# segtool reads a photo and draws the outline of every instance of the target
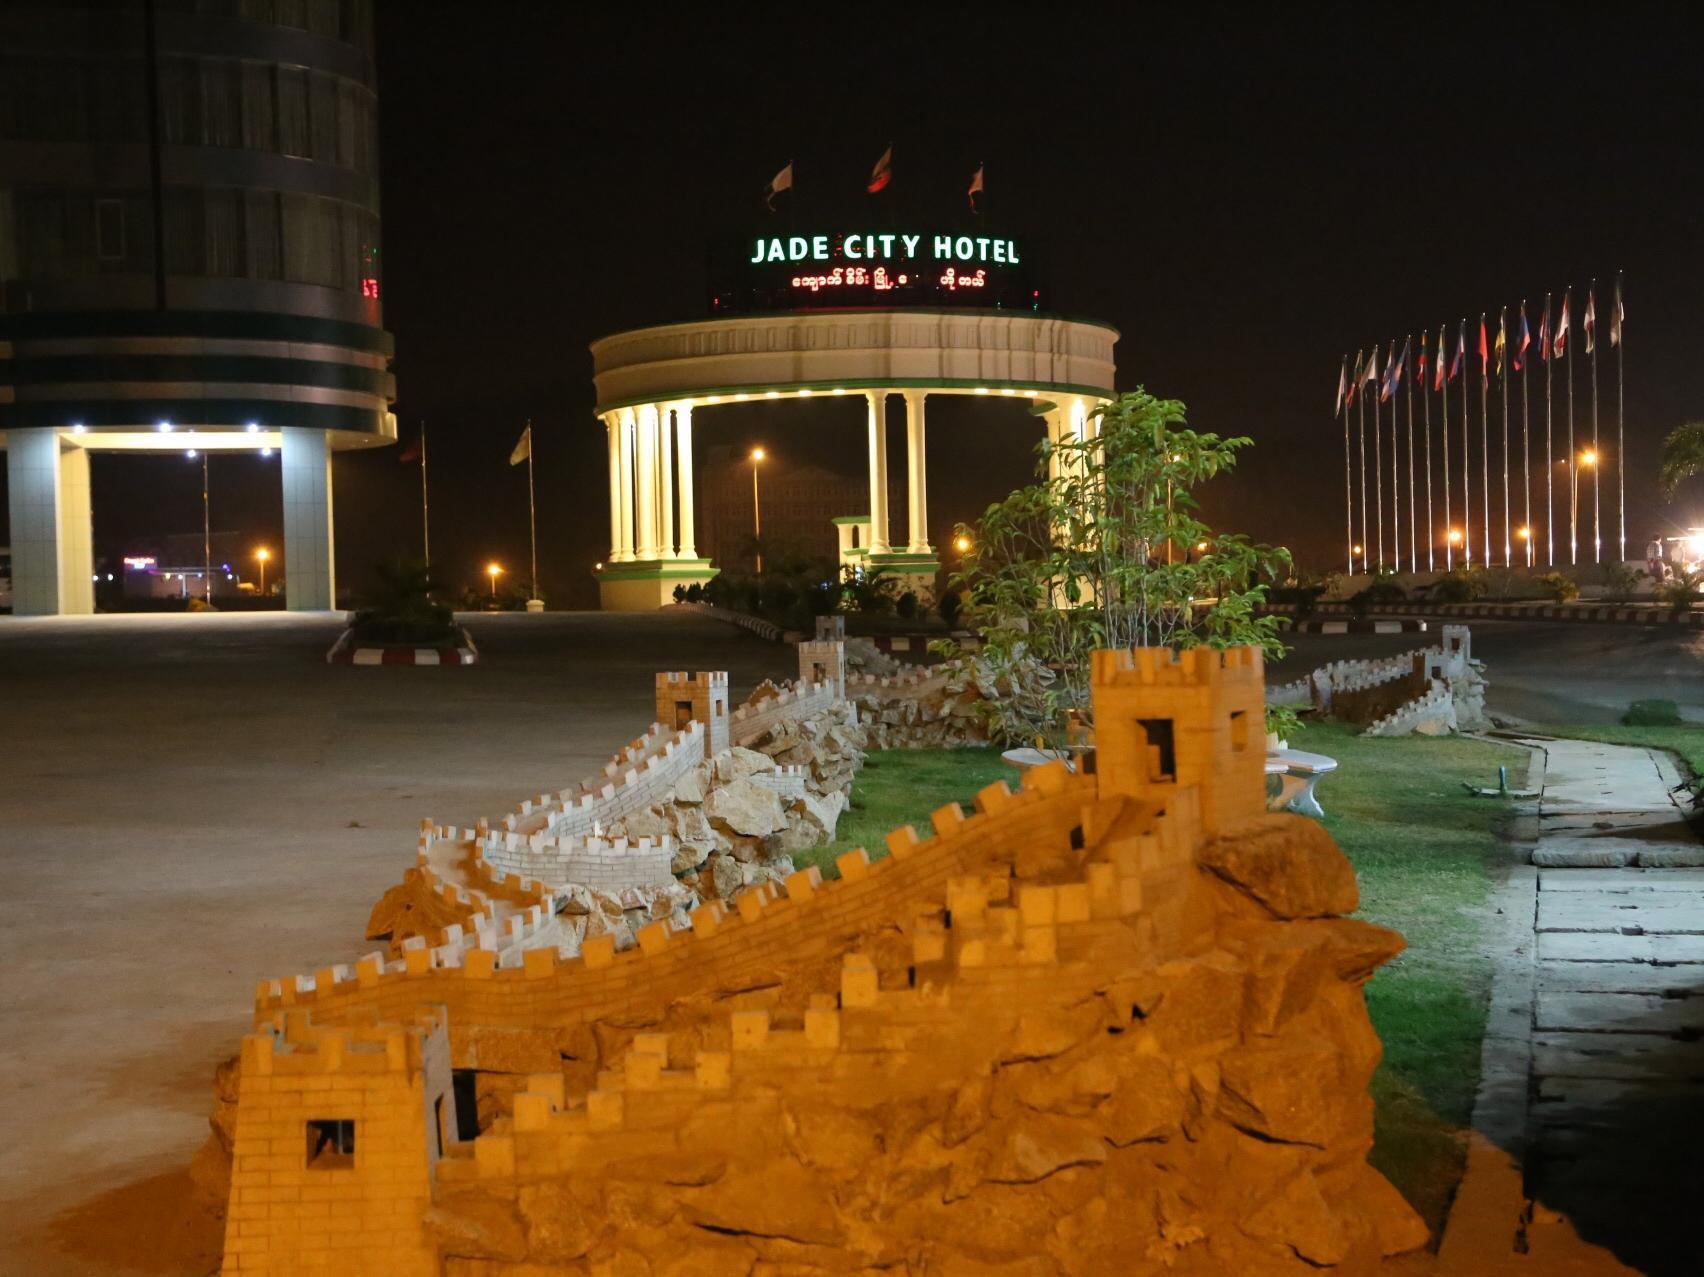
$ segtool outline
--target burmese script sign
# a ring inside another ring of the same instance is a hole
[[[712,313],[880,306],[971,306],[998,309],[1040,310],[1042,296],[1031,275],[1025,244],[1016,239],[979,231],[973,233],[909,231],[849,231],[833,233],[753,235],[740,243],[736,254],[727,247],[713,254]]]

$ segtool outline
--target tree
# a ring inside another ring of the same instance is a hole
[[[1193,489],[1234,466],[1237,453],[1253,441],[1188,430],[1182,402],[1156,398],[1140,388],[1092,412],[1086,434],[1040,445],[1036,481],[988,508],[976,524],[957,529],[973,546],[950,584],[967,598],[966,618],[983,639],[982,656],[995,670],[1002,694],[991,704],[997,730],[1008,740],[1062,742],[1069,710],[1085,721],[1091,716],[1090,653],[1099,648],[1259,645],[1272,655],[1282,654],[1278,617],[1257,614],[1268,584],[1288,575],[1290,553],[1234,534],[1214,534],[1198,516]]]
[[[1659,478],[1660,484],[1666,496],[1672,497],[1681,482],[1704,472],[1704,421],[1680,425],[1670,432],[1663,442]]]

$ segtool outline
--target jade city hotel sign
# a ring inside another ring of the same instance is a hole
[[[1017,239],[983,233],[910,231],[845,231],[837,233],[754,235],[723,257],[711,289],[713,313],[867,306],[964,306],[1040,310],[1041,295],[1030,274],[1027,249]]]

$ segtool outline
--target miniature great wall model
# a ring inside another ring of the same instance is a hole
[[[1262,658],[1256,649],[1097,652],[1093,672],[1095,768],[1080,776],[1055,763],[980,792],[973,812],[943,807],[928,834],[896,829],[879,859],[860,849],[838,858],[838,881],[790,868],[787,830],[829,835],[865,740],[860,717],[904,728],[908,703],[943,692],[937,672],[848,686],[842,644],[830,639],[800,645],[801,680],[730,713],[725,674],[658,675],[657,725],[586,786],[528,801],[502,820],[459,829],[424,821],[410,877],[374,913],[392,951],[258,987],[254,1030],[222,1077],[213,1153],[231,1159],[223,1273],[435,1277],[775,1274],[1360,1274],[1426,1241],[1426,1226],[1366,1160],[1374,1129],[1368,1082],[1381,1055],[1361,987],[1404,943],[1398,934],[1359,920],[1352,868],[1316,822],[1264,811]],[[929,722],[973,718],[935,700]]]

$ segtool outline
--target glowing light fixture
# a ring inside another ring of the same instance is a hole
[[[80,435],[86,433],[86,428],[84,424],[80,422],[73,423],[72,428],[73,433]]]
[[[955,537],[954,543],[955,549],[962,553],[968,551],[971,547],[972,543],[969,537],[962,535]]]
[[[497,563],[493,562],[487,565],[486,569],[490,582],[491,596],[494,600],[496,596],[495,591],[497,578],[504,571]]]
[[[273,448],[269,446],[260,448],[260,454],[263,458],[270,457],[273,453]]]
[[[811,397],[815,392],[809,388],[803,388],[798,392],[800,397]]]
[[[247,433],[257,433],[260,428],[257,422],[249,422],[246,427]]]
[[[1462,543],[1463,535],[1459,529],[1450,529],[1447,534],[1447,538],[1450,544],[1454,545]]]
[[[173,428],[172,424],[168,421],[163,420],[157,423],[157,431],[161,433],[168,433],[172,432]]]
[[[977,387],[975,393],[979,395],[986,395],[990,393],[989,388],[985,387]]]
[[[766,393],[765,397],[771,399],[776,399],[780,397],[780,392],[775,390],[771,390]]]
[[[191,448],[186,450],[185,454],[186,458],[191,459],[196,458],[198,454],[196,449]]]

